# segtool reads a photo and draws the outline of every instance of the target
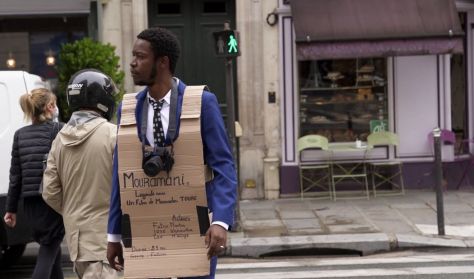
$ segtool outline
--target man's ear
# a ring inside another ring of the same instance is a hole
[[[160,56],[159,62],[160,60],[159,65],[160,69],[170,70],[170,61],[168,56],[162,56],[161,58]]]

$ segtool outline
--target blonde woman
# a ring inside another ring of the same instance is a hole
[[[32,275],[32,279],[64,278],[61,266],[61,253],[60,244],[64,236],[64,228],[62,217],[45,203],[38,191],[43,177],[43,156],[49,152],[52,142],[62,125],[51,121],[57,116],[56,97],[52,92],[43,88],[33,90],[21,96],[20,105],[24,113],[25,119],[31,121],[32,124],[19,129],[15,132],[11,156],[10,179],[6,212],[4,220],[9,227],[16,227],[16,214],[20,197],[24,197],[24,211],[32,230],[34,240],[40,244],[36,265]]]

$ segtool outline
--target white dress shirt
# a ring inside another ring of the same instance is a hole
[[[164,134],[166,140],[169,123],[170,106],[171,94],[171,89],[162,99],[156,100],[147,93],[146,101],[148,101],[148,117],[147,122],[146,137],[150,146],[154,146],[153,124],[154,114],[154,110],[153,106],[150,102],[150,99],[156,102],[164,101],[163,105],[160,111],[160,115]]]

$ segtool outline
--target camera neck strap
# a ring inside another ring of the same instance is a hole
[[[172,144],[175,139],[176,134],[177,130],[177,116],[178,94],[178,84],[176,79],[172,77],[172,84],[170,100],[169,121],[168,129],[166,138],[168,138]],[[142,150],[145,151],[146,134],[148,122],[148,109],[149,103],[147,99],[143,101],[142,114],[142,119],[140,129],[141,134]],[[156,152],[157,147],[153,148]]]

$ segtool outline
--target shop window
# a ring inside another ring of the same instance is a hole
[[[458,154],[467,153],[468,151],[468,145],[463,143],[463,139],[467,139],[469,138],[467,113],[468,109],[466,78],[467,69],[466,56],[465,54],[453,54],[451,57],[451,118],[452,131],[456,133],[456,144],[455,149]],[[466,35],[466,13],[459,13],[460,22],[464,32]],[[466,49],[466,37],[464,37],[464,49]]]
[[[365,141],[370,132],[388,130],[387,93],[387,67],[385,58],[370,58],[366,59],[350,59],[303,61],[299,61],[300,105],[300,136],[311,134],[317,134],[325,136],[332,142],[345,142],[357,140]]]

